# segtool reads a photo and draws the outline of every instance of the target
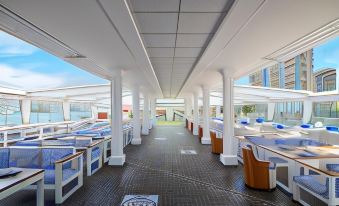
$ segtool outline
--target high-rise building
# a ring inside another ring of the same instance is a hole
[[[316,92],[331,91],[336,90],[336,69],[334,68],[322,68],[314,73],[313,76],[313,86],[314,84],[313,91]]]
[[[260,86],[269,87],[290,89],[301,90],[307,90],[311,91],[313,83],[312,77],[313,69],[313,50],[309,50],[291,59],[281,63],[263,69],[254,73],[249,76],[249,81],[252,86]]]

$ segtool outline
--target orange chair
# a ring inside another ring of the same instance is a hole
[[[193,133],[193,127],[194,129],[193,124],[193,123],[192,121],[190,125],[192,126],[190,127],[191,133]]]
[[[217,138],[216,133],[217,132],[211,131],[210,130],[211,141],[211,145],[212,153],[217,154],[219,154],[223,152],[223,139],[221,138]]]
[[[273,166],[271,162],[265,161],[257,160],[251,148],[251,146],[246,146],[242,148],[243,156],[243,161],[244,179],[246,186],[247,186],[254,189],[265,190],[271,190],[275,188],[276,186],[276,169],[274,164]]]
[[[199,125],[198,135],[199,139],[200,143],[203,136],[203,128]]]

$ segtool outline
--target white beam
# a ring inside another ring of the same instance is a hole
[[[193,107],[194,105],[193,114],[193,135],[198,135],[199,121],[199,114],[198,97],[198,93],[194,93],[194,98],[193,105],[194,103]]]
[[[151,116],[150,129],[154,126],[156,125],[156,98],[152,97],[151,101],[150,105],[151,103]]]
[[[131,144],[133,145],[137,145],[141,144],[141,139],[140,132],[141,134],[140,127],[141,127],[140,120],[140,95],[139,86],[134,86],[134,88],[132,89],[133,111],[133,138]]]
[[[303,103],[303,124],[306,124],[310,122],[311,120],[312,114],[312,110],[313,102],[308,100],[305,100]]]
[[[203,136],[201,140],[201,143],[204,144],[211,144],[210,131],[209,126],[210,122],[209,121],[209,110],[210,106],[209,99],[209,90],[208,88],[204,86],[203,89]]]
[[[24,99],[22,100],[21,101],[21,105],[22,119],[22,123],[25,124],[29,124],[30,122],[31,106],[31,100],[29,99]]]
[[[149,135],[149,94],[145,93],[143,94],[144,98],[144,102],[143,117],[142,134],[145,135]]]
[[[267,114],[267,121],[272,121],[274,117],[275,109],[275,103],[268,103],[267,106],[268,106],[267,109],[268,107]]]
[[[64,120],[66,121],[70,121],[71,119],[70,108],[71,110],[70,102],[66,100],[65,99],[62,103],[63,110]]]
[[[111,156],[109,159],[109,165],[118,165],[122,166],[125,162],[125,155],[123,152],[123,141],[122,118],[122,82],[121,73],[119,70],[114,76],[111,81],[111,126],[112,130],[111,147]]]
[[[234,105],[233,101],[234,93],[233,95],[234,90],[233,83],[233,78],[228,75],[227,75],[226,71],[222,71],[223,81],[223,134],[223,152],[220,156],[220,161],[225,165],[237,165],[238,163],[233,141],[234,139]]]

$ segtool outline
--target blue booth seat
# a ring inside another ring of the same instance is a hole
[[[294,182],[295,182],[300,185],[321,196],[326,199],[330,198],[329,197],[329,181],[328,177],[326,180],[326,184],[325,185],[320,183],[317,179],[317,175],[304,175],[300,176],[294,176],[293,178]]]
[[[17,147],[4,148],[0,148],[0,168],[18,167],[19,168],[27,168],[44,169],[44,177],[45,189],[55,189],[55,203],[60,204],[79,188],[83,185],[83,161],[82,152],[76,153],[75,147],[38,147],[34,146],[24,147]],[[67,192],[63,191],[64,186],[68,185],[71,180],[72,182],[72,189]]]

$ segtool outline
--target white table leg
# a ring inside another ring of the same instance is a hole
[[[44,178],[40,179],[42,180],[37,181],[37,206],[44,206]]]

